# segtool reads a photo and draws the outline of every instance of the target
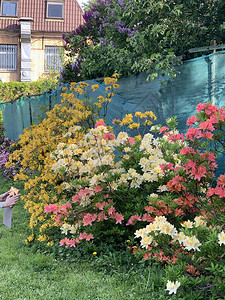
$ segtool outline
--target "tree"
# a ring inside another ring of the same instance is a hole
[[[175,64],[182,62],[182,56],[191,48],[209,45],[211,40],[216,39],[217,43],[225,43],[224,29],[225,19],[223,12],[225,8],[225,3],[221,0],[208,0],[204,1],[200,0],[125,0],[96,0],[84,14],[85,24],[70,33],[63,36],[66,43],[66,48],[72,61],[64,69],[62,76],[64,81],[82,80],[105,76],[110,76],[115,72],[119,73],[123,76],[145,72],[149,73],[149,78],[153,80],[159,73],[171,76],[175,76]]]

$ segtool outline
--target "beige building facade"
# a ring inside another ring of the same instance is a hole
[[[0,7],[1,11],[0,20],[0,79],[2,82],[17,81],[37,81],[42,75],[52,71],[60,71],[62,61],[62,57],[64,42],[62,38],[62,34],[74,30],[84,23],[83,16],[83,12],[76,0],[0,0]]]

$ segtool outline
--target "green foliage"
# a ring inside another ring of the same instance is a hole
[[[171,77],[175,77],[175,65],[182,62],[181,56],[189,58],[188,49],[203,46],[210,45],[211,40],[216,40],[217,44],[225,42],[224,33],[224,17],[223,13],[225,6],[224,1],[220,0],[216,1],[212,0],[178,0],[174,1],[164,0],[151,1],[147,0],[117,0],[103,1],[97,0],[87,6],[84,16],[86,23],[64,37],[66,44],[67,55],[70,57],[71,61],[64,69],[62,76],[63,81],[72,81],[82,80],[106,76],[110,76],[115,72],[125,76],[142,72],[147,72],[149,75],[149,79],[153,80],[161,74]]]
[[[45,91],[53,90],[57,88],[58,84],[57,80],[55,78],[47,77],[45,78],[41,78],[40,80],[32,82],[19,82],[13,81],[5,83],[1,82],[0,83],[0,101],[3,102],[10,102],[15,101],[15,100],[24,96],[29,96],[42,94]]]

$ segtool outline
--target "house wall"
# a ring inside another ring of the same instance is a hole
[[[31,81],[35,81],[39,79],[42,75],[46,73],[45,70],[45,46],[63,46],[64,44],[60,33],[39,33],[32,33],[31,40]],[[20,37],[19,33],[14,33],[7,31],[0,31],[0,44],[17,44],[17,71],[6,71],[0,70],[0,77],[1,81],[5,82],[14,81],[20,81],[21,55]]]
[[[36,34],[32,34],[31,43],[31,80],[34,81],[39,79],[42,75],[46,73],[45,70],[45,46],[63,46],[64,44],[61,35],[52,33],[48,35],[44,34],[43,36],[39,33]]]
[[[21,50],[20,45],[20,40],[19,33],[15,32],[4,31],[0,31],[0,44],[8,44],[17,45],[17,71],[6,71],[0,70],[0,80],[3,82],[16,81],[20,81],[20,61],[21,53],[20,55]]]

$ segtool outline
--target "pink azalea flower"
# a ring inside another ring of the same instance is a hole
[[[115,212],[115,207],[112,206],[108,208],[108,214],[111,215]]]
[[[79,192],[79,196],[82,197],[84,197],[91,194],[91,190],[87,189],[81,189]]]
[[[201,134],[203,138],[210,140],[214,139],[213,138],[213,133],[208,131],[209,132],[205,132]]]
[[[225,188],[221,186],[217,186],[215,189],[215,194],[219,196],[219,198],[225,198]]]
[[[96,128],[99,126],[105,126],[106,128],[106,124],[102,121],[98,121],[95,125],[95,129]]]
[[[171,163],[163,163],[165,164],[161,164],[160,167],[162,170],[164,172],[169,169],[170,170],[174,170],[173,164]]]
[[[181,140],[183,143],[185,139],[184,138],[183,133],[181,134],[170,134],[169,138],[168,136],[168,140],[169,140],[175,143],[177,141]]]
[[[94,205],[100,210],[103,210],[105,205],[106,205],[106,203],[104,200],[103,202],[99,202]]]
[[[154,221],[154,217],[152,217],[152,216],[148,214],[144,214],[142,217],[142,221],[144,221],[145,223],[145,221],[149,222],[153,222]]]
[[[46,213],[50,213],[57,214],[59,212],[59,208],[57,204],[50,204],[44,207],[44,212]]]
[[[79,202],[80,198],[81,198],[79,194],[77,195],[72,198],[72,202],[74,203]]]
[[[205,110],[205,113],[208,115],[214,114],[218,109],[218,107],[214,105],[210,104],[208,104]]]
[[[199,103],[196,108],[197,111],[199,112],[204,110],[206,106],[205,102],[203,105],[203,103]]]
[[[121,225],[122,223],[122,222],[124,219],[123,215],[118,213],[117,211],[115,214],[114,212],[111,216],[111,218],[116,220],[116,224],[120,223]]]
[[[100,192],[103,190],[103,187],[102,187],[98,185],[99,186],[95,186],[95,188],[93,190],[95,193]]]
[[[66,245],[64,246],[68,247],[69,238],[68,240],[68,238],[65,238],[60,241],[60,246]]]
[[[192,126],[196,121],[197,123],[198,119],[196,116],[191,116],[193,117],[189,117],[186,123],[187,125]]]
[[[129,136],[128,141],[132,146],[136,143],[135,142],[134,138],[130,137]]]
[[[201,136],[201,131],[199,129],[192,127],[190,127],[186,133],[187,140],[188,139],[192,141],[194,141],[194,138],[200,138]]]
[[[79,236],[79,240],[84,240],[85,239],[87,241],[91,241],[89,240],[94,239],[94,236],[91,234],[87,234],[85,231],[83,234],[82,232]]]
[[[117,119],[115,119],[111,122],[114,124],[119,125],[121,122],[121,120]]]
[[[199,128],[203,130],[203,131],[207,130],[214,131],[215,129],[213,125],[212,126],[212,122],[211,119],[208,119],[207,121],[200,123]]]
[[[220,175],[218,178],[218,183],[216,184],[225,185],[225,173],[224,175]]]
[[[169,130],[169,128],[165,126],[163,126],[162,128],[161,126],[160,133],[160,134],[165,132]]]
[[[96,220],[97,216],[96,214],[93,215],[89,213],[88,213],[84,216],[83,221],[83,226],[87,226],[88,225],[92,226],[92,222],[94,222]]]
[[[105,133],[103,137],[104,140],[114,140],[115,139],[115,135],[111,133]]]
[[[89,240],[94,239],[94,236],[91,234],[87,234],[86,237],[86,241],[91,241]]]
[[[134,225],[138,222],[136,221],[141,221],[141,217],[137,215],[134,215],[130,217],[130,218],[126,224],[127,226],[130,225]]]
[[[194,179],[200,181],[202,177],[206,177],[206,174],[207,170],[205,166],[200,165],[200,167],[199,165],[196,169],[192,169],[192,173],[191,174],[195,176]]]
[[[67,202],[68,203],[62,204],[61,209],[61,210],[64,214],[68,214],[68,213],[67,209],[70,208],[71,209],[72,208],[71,203]]]
[[[186,155],[187,153],[190,154],[195,154],[195,150],[193,148],[189,147],[185,147],[180,150],[180,155]]]
[[[108,218],[103,211],[99,213],[98,216],[97,220],[98,222],[103,221],[108,219]]]

